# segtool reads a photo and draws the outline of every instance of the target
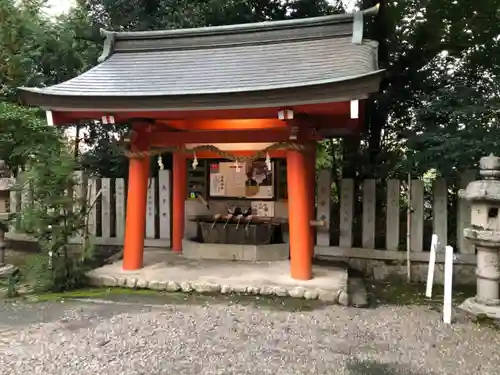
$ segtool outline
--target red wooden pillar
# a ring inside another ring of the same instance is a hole
[[[310,185],[310,191],[309,195],[310,199],[310,220],[315,220],[316,216],[316,209],[315,211],[316,203],[316,142],[311,142],[308,146],[308,155],[307,159],[308,163],[308,169],[307,167],[308,174],[307,178]],[[310,226],[311,236],[311,240],[312,244],[311,247],[312,251],[311,256],[314,257],[315,235],[316,231],[314,226]]]
[[[172,250],[175,252],[182,252],[182,241],[184,237],[185,219],[185,203],[187,196],[187,167],[185,155],[176,152],[173,156],[173,175],[172,179],[173,187],[173,204],[172,227]]]
[[[137,270],[143,267],[144,240],[145,234],[148,181],[149,178],[149,156],[138,158],[130,158],[129,163],[128,189],[124,245],[123,256],[123,269],[129,271]],[[142,151],[148,149],[148,138],[144,127],[138,128],[132,140],[131,149],[134,151]]]
[[[310,167],[310,156],[306,151],[292,150],[287,150],[287,179],[288,191],[289,225],[290,257],[291,278],[299,280],[308,280],[312,278],[312,259],[313,249],[312,234],[310,226],[311,214],[311,189],[312,185],[310,179],[311,173],[307,171]]]

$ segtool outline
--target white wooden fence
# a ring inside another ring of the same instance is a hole
[[[355,186],[355,181],[348,179],[340,180],[338,198],[332,197],[332,182],[329,171],[320,171],[318,175],[317,188],[317,219],[329,222],[329,227],[317,228],[315,255],[319,256],[389,260],[406,260],[406,216],[404,204],[407,199],[406,182],[397,180],[380,181],[376,180],[364,180],[359,186]],[[449,218],[449,199],[452,194],[444,180],[440,179],[433,182],[431,195],[426,194],[423,180],[413,180],[411,186],[411,206],[410,237],[411,259],[415,261],[427,261],[429,256],[430,237],[433,232],[437,234],[443,247],[449,243],[454,244],[457,251],[457,263],[475,264],[475,249],[463,240],[463,228],[470,223],[470,206],[465,200],[456,200],[455,224]],[[97,203],[91,212],[90,231],[97,245],[123,245],[125,226],[126,188],[124,179],[91,179],[89,185],[91,202],[98,194]],[[169,247],[171,226],[171,175],[169,170],[159,171],[159,177],[150,179],[146,220],[146,236],[145,247]],[[11,211],[22,210],[23,203],[30,197],[26,194],[11,192]],[[465,187],[475,176],[468,172],[461,180],[460,187]],[[8,233],[10,239],[21,239],[22,233]],[[447,226],[451,224],[456,227],[451,236]],[[444,254],[438,253],[438,262],[444,260]]]
[[[89,202],[96,202],[92,207],[89,219],[89,233],[94,239],[94,243],[98,245],[123,245],[125,229],[126,203],[126,187],[124,178],[111,179],[107,178],[91,178],[81,186],[87,186]],[[171,175],[169,170],[163,170],[158,172],[158,177],[149,179],[146,219],[146,235],[145,246],[152,247],[170,247],[171,217]],[[11,191],[10,212],[17,212],[21,210],[24,204],[29,201],[29,193],[16,191]],[[12,228],[8,234],[8,238],[15,240],[29,240],[22,233],[16,232],[16,228]],[[71,241],[78,244],[82,239],[76,238]],[[85,191],[75,191],[75,194],[85,194]]]
[[[329,171],[320,171],[318,179],[318,194],[317,219],[329,222],[331,227],[326,230],[318,229],[317,233],[315,254],[321,256],[391,260],[402,260],[406,259],[406,246],[407,237],[406,225],[407,219],[404,204],[410,196],[411,215],[410,220],[410,259],[416,261],[428,261],[431,237],[432,233],[437,234],[440,242],[438,250],[438,261],[444,261],[444,247],[450,243],[455,244],[457,263],[475,264],[476,260],[474,247],[463,239],[463,229],[470,224],[470,204],[466,201],[456,198],[451,205],[456,214],[449,216],[450,197],[458,192],[449,190],[446,181],[439,179],[433,181],[431,194],[425,194],[424,180],[412,180],[410,195],[405,190],[408,184],[404,181],[394,180],[381,181],[375,180],[365,180],[357,187],[352,179],[342,179],[339,184],[339,203],[333,207],[330,198],[332,182]],[[473,172],[463,173],[459,183],[459,188],[463,188],[476,177]],[[448,228],[450,224],[456,228],[451,234]],[[384,197],[376,196],[381,189],[384,193]],[[337,241],[331,240],[337,233]],[[357,236],[358,244],[354,244]],[[424,228],[429,229],[424,234]],[[381,232],[384,238],[379,238]],[[450,217],[455,218],[454,223]]]

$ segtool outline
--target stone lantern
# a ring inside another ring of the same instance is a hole
[[[471,182],[466,189],[459,192],[460,198],[471,201],[471,226],[464,229],[464,237],[474,245],[477,251],[477,266],[476,270],[477,282],[477,292],[476,297],[467,299],[460,307],[464,310],[475,315],[485,315],[492,318],[500,318],[500,271],[499,267],[500,253],[500,158],[492,155],[480,159],[480,174],[483,179]]]

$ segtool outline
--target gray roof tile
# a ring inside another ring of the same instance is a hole
[[[291,88],[338,81],[369,74],[377,69],[375,60],[376,48],[375,43],[353,44],[348,37],[284,43],[204,49],[116,53],[102,63],[78,77],[43,90],[46,94],[61,95],[105,96],[159,96],[241,92],[264,90],[279,88]]]
[[[293,20],[228,26],[146,32],[104,32],[106,39],[101,63],[83,74],[68,81],[47,88],[21,88],[30,104],[52,103],[62,97],[70,98],[75,105],[75,98],[113,98],[154,97],[178,98],[184,96],[189,100],[195,95],[209,96],[242,93],[255,93],[274,90],[295,89],[334,84],[373,76],[373,83],[381,78],[377,65],[377,42],[362,39],[363,16],[372,13],[374,9],[360,13]]]

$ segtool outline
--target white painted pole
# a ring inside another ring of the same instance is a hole
[[[438,237],[435,233],[434,235],[433,233],[431,242],[430,251],[428,270],[426,290],[426,295],[427,299],[432,297],[432,293],[434,277],[435,269],[436,255],[436,251],[438,244]]]
[[[453,271],[453,248],[450,246],[446,246],[445,259],[444,285],[444,294],[443,317],[443,321],[446,325],[451,323],[452,306],[452,293]]]
[[[407,198],[408,202],[407,211],[407,227],[406,240],[407,250],[406,255],[407,277],[407,282],[410,283],[411,281],[411,216],[412,212],[411,201],[411,186],[412,184],[411,173],[408,173],[408,191]]]

